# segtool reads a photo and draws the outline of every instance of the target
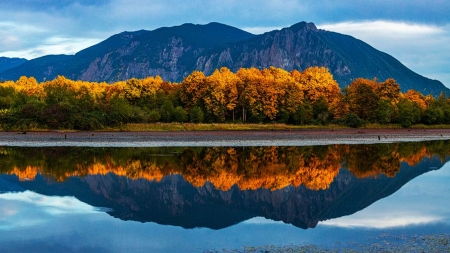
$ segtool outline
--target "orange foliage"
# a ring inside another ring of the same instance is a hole
[[[33,180],[35,179],[40,170],[38,167],[34,166],[27,166],[23,169],[21,169],[17,167],[15,167],[9,172],[6,174],[15,175],[19,178],[20,181],[24,181]]]
[[[295,70],[291,72],[291,74],[295,80],[299,83],[302,90],[305,98],[309,99],[312,103],[318,100],[322,97],[324,97],[328,104],[333,103],[336,97],[340,92],[340,88],[327,68],[323,67],[310,67],[301,72],[301,73]]]
[[[359,178],[383,176],[393,177],[400,169],[400,162],[406,162],[411,166],[418,163],[425,157],[431,157],[431,152],[424,143],[418,146],[406,144],[387,144],[385,145],[336,145],[325,147],[248,147],[244,149],[238,148],[204,148],[196,152],[187,148],[180,156],[180,160],[176,163],[158,162],[154,160],[147,161],[139,159],[130,159],[120,162],[115,161],[113,157],[106,156],[100,159],[95,159],[90,163],[82,162],[74,164],[74,168],[66,170],[57,170],[46,168],[46,165],[38,166],[27,165],[23,167],[14,166],[5,173],[17,175],[20,180],[34,180],[37,174],[49,175],[57,181],[63,181],[72,176],[83,177],[89,175],[105,175],[109,173],[134,179],[144,179],[152,181],[161,181],[165,175],[180,174],[189,182],[196,187],[201,187],[208,182],[218,189],[226,191],[236,186],[243,190],[256,190],[262,188],[273,190],[281,189],[291,185],[297,187],[302,185],[311,190],[323,190],[328,188],[338,174],[342,163],[346,164],[347,169]],[[3,153],[8,156],[8,151]]]
[[[426,105],[425,98],[422,94],[414,90],[408,90],[408,92],[404,94],[404,97],[412,102],[417,104],[422,110],[424,110],[426,109]]]

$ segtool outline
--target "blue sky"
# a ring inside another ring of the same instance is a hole
[[[219,22],[240,28],[255,33],[260,33],[289,26],[301,21],[314,22],[319,28],[351,35],[368,43],[380,50],[391,54],[413,70],[425,76],[442,81],[446,86],[450,88],[450,52],[448,48],[450,41],[450,1],[444,0],[425,1],[421,0],[402,1],[398,0],[346,0],[341,1],[331,0],[314,1],[310,0],[297,1],[289,0],[258,1],[254,0],[195,0],[191,1],[171,0],[137,0],[133,1],[117,0],[0,0],[0,51],[0,56],[19,57],[30,59],[49,54],[71,54],[101,41],[114,34],[124,31],[133,31],[143,29],[150,30],[165,26],[173,26],[185,23],[205,24],[211,22]]]

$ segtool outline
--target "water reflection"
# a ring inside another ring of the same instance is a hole
[[[145,179],[159,182],[166,176],[178,174],[195,187],[202,187],[208,182],[224,192],[236,185],[242,190],[255,190],[263,188],[273,190],[281,189],[290,186],[298,187],[302,185],[311,190],[323,190],[328,188],[343,167],[349,170],[358,178],[375,177],[382,175],[393,177],[399,172],[401,163],[405,162],[412,166],[418,164],[421,160],[435,156],[444,161],[450,152],[449,141],[435,141],[433,142],[385,144],[373,145],[343,145],[300,147],[240,147],[226,148],[222,147],[204,148],[70,148],[0,148],[0,173],[17,175],[20,180],[33,180],[39,174],[60,182],[72,177],[84,177],[88,175],[105,175],[109,173],[133,179]]]
[[[352,214],[395,192],[409,181],[426,172],[440,168],[450,153],[449,141],[434,141],[434,142],[369,145],[339,145],[310,147],[180,148],[1,148],[0,153],[0,172],[4,174],[0,179],[0,192],[30,190],[39,194],[55,196],[73,196],[90,206],[110,208],[109,214],[120,219],[180,226],[185,228],[202,227],[221,229],[255,217],[260,217],[292,224],[301,228],[313,228],[321,221]]]

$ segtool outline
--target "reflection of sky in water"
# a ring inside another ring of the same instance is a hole
[[[392,195],[373,204],[367,208],[352,215],[322,222],[315,228],[304,230],[292,226],[258,217],[222,230],[214,230],[202,228],[188,230],[173,226],[164,226],[153,223],[141,223],[116,219],[85,204],[72,197],[49,197],[31,192],[9,193],[0,194],[0,252],[19,252],[23,251],[44,252],[53,251],[66,252],[197,252],[208,249],[237,248],[247,245],[288,244],[302,244],[306,243],[325,244],[332,244],[336,241],[345,241],[366,240],[383,232],[396,233],[414,233],[449,232],[450,211],[448,205],[450,190],[450,164],[448,163],[438,171],[429,172],[414,179]]]
[[[0,201],[1,205],[0,210],[0,230],[7,230],[16,229],[19,227],[38,225],[56,217],[63,218],[68,215],[95,213],[95,209],[88,205],[79,201],[73,197],[55,197],[47,196],[28,191],[25,192],[0,194]]]
[[[345,227],[380,228],[389,228],[428,223],[439,222],[449,223],[450,219],[449,198],[450,200],[450,184],[447,183],[450,179],[450,163],[446,163],[440,170],[429,172],[414,179],[404,186],[398,191],[387,198],[380,200],[363,210],[352,215],[322,222],[321,225]]]

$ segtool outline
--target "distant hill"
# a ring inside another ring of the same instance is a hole
[[[0,80],[17,79],[22,75],[33,76],[40,81],[52,79],[59,75],[63,75],[69,78],[90,81],[104,81],[109,82],[158,75],[169,81],[180,81],[194,70],[200,70],[209,75],[217,68],[225,66],[236,72],[241,67],[267,68],[271,66],[279,67],[289,71],[294,69],[301,70],[311,66],[325,66],[330,70],[341,87],[345,87],[356,77],[373,78],[383,81],[388,78],[395,78],[403,91],[414,89],[426,94],[438,94],[443,90],[450,94],[450,90],[439,81],[426,78],[412,71],[390,55],[377,50],[364,42],[347,35],[317,29],[313,23],[300,22],[290,27],[265,33],[260,35],[254,35],[234,27],[217,23],[202,25],[185,24],[180,26],[160,28],[152,31],[141,30],[134,32],[125,32],[115,35],[100,43],[79,52],[73,56],[47,56],[32,60],[24,64],[0,73]]]
[[[26,59],[20,58],[16,58],[0,57],[0,73],[4,71],[18,66],[27,61]]]

